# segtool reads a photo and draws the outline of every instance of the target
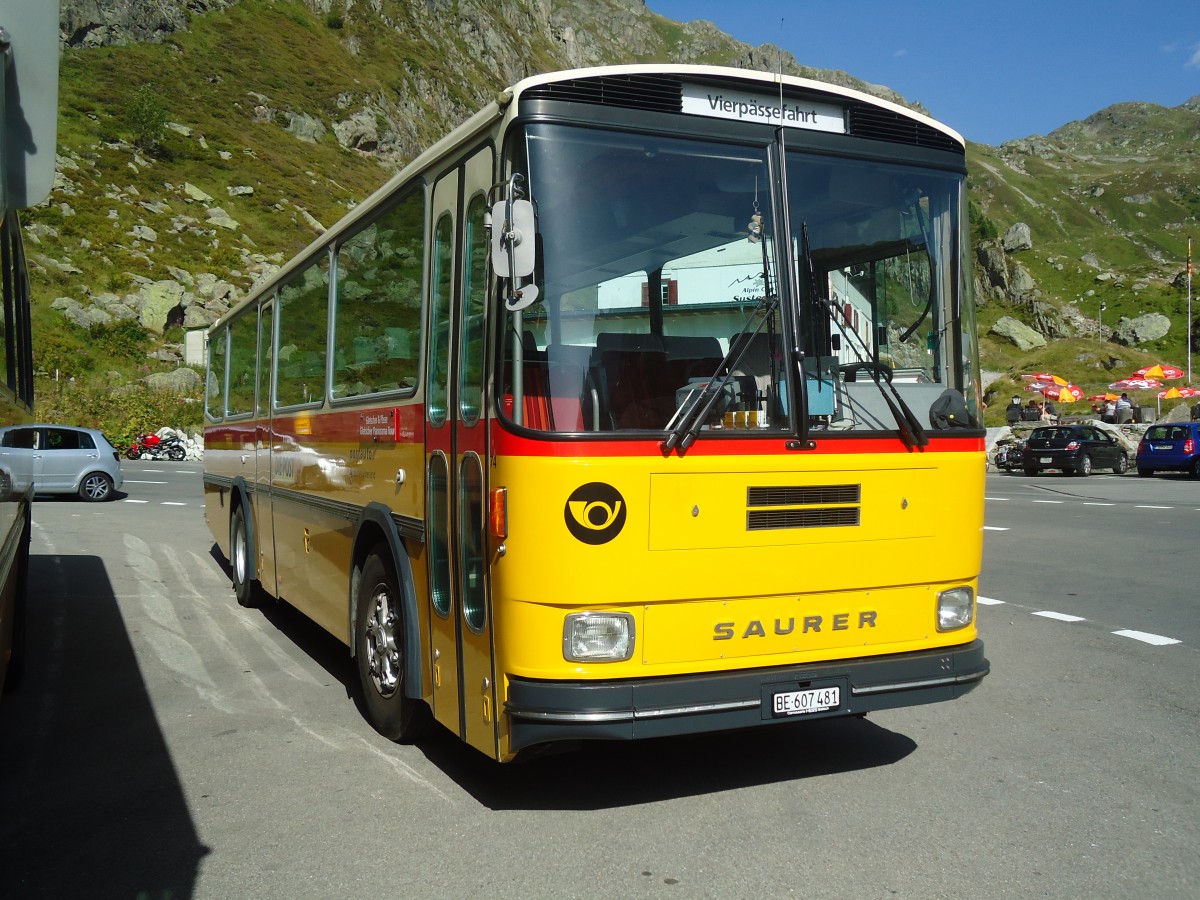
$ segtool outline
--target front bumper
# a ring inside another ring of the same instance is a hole
[[[540,743],[581,739],[634,740],[729,730],[797,721],[796,717],[774,717],[770,700],[776,692],[826,685],[841,686],[843,699],[837,709],[800,716],[805,719],[843,716],[954,699],[972,690],[991,671],[981,640],[961,646],[907,654],[731,672],[613,681],[545,681],[511,678],[505,710],[510,720],[510,748],[513,752]]]

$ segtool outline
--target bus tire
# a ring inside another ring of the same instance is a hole
[[[238,505],[234,511],[230,523],[230,565],[232,586],[239,605],[248,608],[258,607],[258,595],[254,587],[254,583],[249,573],[251,564],[248,536],[244,505]]]
[[[370,724],[384,737],[402,743],[411,743],[425,735],[428,729],[428,711],[424,703],[406,696],[404,678],[405,623],[398,582],[388,546],[380,543],[367,557],[360,572],[356,593],[357,598],[354,637],[355,659],[365,711]]]

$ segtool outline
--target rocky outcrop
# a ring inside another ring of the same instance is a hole
[[[1133,318],[1121,317],[1113,332],[1113,341],[1129,346],[1134,346],[1163,338],[1169,333],[1171,323],[1168,317],[1159,313],[1148,313]]]
[[[186,29],[189,15],[217,9],[225,9],[237,0],[60,0],[60,39],[66,47],[91,47],[160,41],[177,31]]]
[[[1011,317],[1006,316],[1000,318],[991,328],[989,333],[993,334],[1010,342],[1023,351],[1029,351],[1046,345],[1046,338],[1041,334],[1029,326]]]

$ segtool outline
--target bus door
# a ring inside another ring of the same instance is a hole
[[[273,436],[272,401],[273,338],[274,302],[270,301],[260,306],[258,336],[259,351],[257,357],[259,364],[257,375],[256,410],[257,433],[255,437],[256,457],[255,486],[257,577],[262,587],[272,596],[278,596],[278,592],[271,485]]]
[[[484,401],[488,264],[488,238],[484,225],[485,195],[492,175],[492,153],[489,148],[476,154],[464,166],[439,180],[434,188],[430,275],[431,288],[427,398],[427,524],[435,717],[477,749],[494,756],[497,743],[492,627],[485,530],[487,419]]]

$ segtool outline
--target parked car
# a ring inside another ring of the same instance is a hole
[[[1137,448],[1136,463],[1138,475],[1149,476],[1159,471],[1186,471],[1193,477],[1200,478],[1200,421],[1153,425],[1146,431]]]
[[[0,465],[13,481],[15,490],[31,480],[35,494],[76,494],[82,499],[95,502],[111,499],[123,483],[119,453],[101,431],[89,428],[43,424],[0,427]]]
[[[1107,468],[1121,475],[1129,468],[1126,448],[1113,437],[1093,425],[1058,425],[1035,428],[1027,441],[1022,460],[1024,473],[1031,476],[1045,469],[1058,469],[1064,472],[1087,476],[1096,468]]]

